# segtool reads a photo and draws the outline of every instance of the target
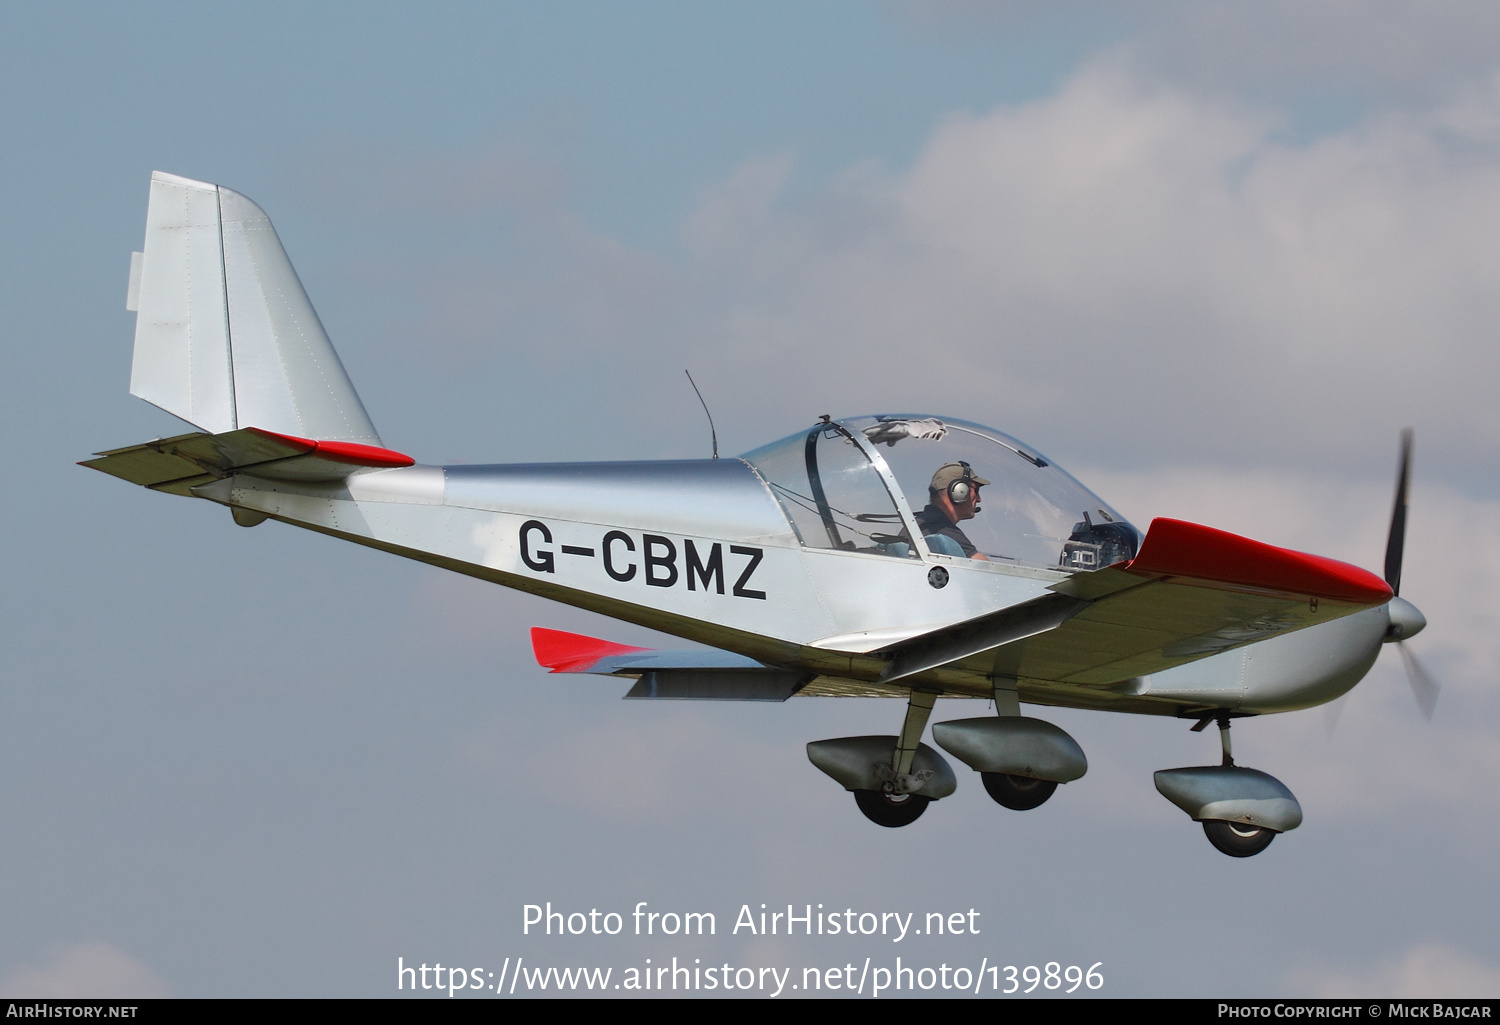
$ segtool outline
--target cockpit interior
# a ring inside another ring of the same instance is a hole
[[[1075,572],[1099,569],[1134,557],[1143,537],[1137,529],[1053,462],[1012,437],[970,422],[927,415],[879,415],[824,422],[741,456],[767,483],[804,547],[896,558],[920,558],[922,554],[970,558],[1000,566],[1023,566]]]

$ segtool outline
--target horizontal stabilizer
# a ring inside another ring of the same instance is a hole
[[[216,434],[194,433],[104,452],[81,464],[153,489],[185,493],[191,485],[245,471],[271,480],[342,480],[359,469],[413,466],[413,458],[387,449],[339,441],[315,441],[252,428]]]

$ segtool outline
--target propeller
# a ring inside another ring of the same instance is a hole
[[[1424,718],[1430,720],[1434,712],[1440,688],[1435,679],[1425,671],[1414,655],[1405,647],[1404,642],[1427,626],[1425,618],[1415,606],[1399,596],[1406,528],[1413,433],[1409,427],[1402,431],[1400,457],[1396,493],[1385,559],[1385,579],[1394,593],[1388,607],[1390,624],[1384,640],[1388,643],[1395,643],[1402,656],[1413,693]]]

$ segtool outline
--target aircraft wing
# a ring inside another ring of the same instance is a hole
[[[783,701],[800,691],[814,675],[809,672],[775,667],[735,653],[711,648],[668,650],[642,648],[557,630],[535,627],[530,631],[537,663],[553,672],[640,677],[625,698]]]
[[[1346,563],[1271,546],[1208,527],[1172,519],[1154,520],[1135,560],[1073,577],[1052,586],[1050,595],[901,642],[882,653],[889,661],[881,680],[890,683],[934,668],[955,669],[1009,678],[1088,686],[1120,683],[1276,635],[1325,622],[1388,602],[1392,589],[1376,575]]]

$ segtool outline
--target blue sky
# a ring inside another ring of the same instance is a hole
[[[732,916],[742,902],[821,902],[879,910],[986,909],[994,942],[947,942],[941,956],[1104,962],[1110,996],[1500,991],[1493,940],[1497,602],[1495,379],[1500,212],[1500,19],[1483,4],[982,4],[45,5],[0,13],[0,297],[8,314],[2,416],[13,459],[4,523],[4,677],[0,697],[0,991],[387,996],[397,959],[485,964],[516,956],[622,964],[689,948],[521,938],[523,903],[627,908],[639,900]],[[681,369],[691,367],[715,413],[724,452],[749,450],[819,415],[924,408],[994,425],[1037,445],[1137,522],[1172,514],[1375,567],[1382,550],[1398,428],[1417,427],[1417,475],[1405,590],[1434,624],[1414,646],[1446,684],[1434,723],[1423,724],[1390,653],[1341,705],[1246,724],[1235,747],[1297,791],[1309,821],[1250,863],[1221,858],[1150,786],[1151,770],[1206,759],[1205,740],[1172,723],[1057,712],[1090,755],[1090,774],[1037,812],[1004,817],[972,785],[907,831],[876,831],[804,759],[808,739],[894,729],[887,703],[806,700],[766,709],[620,703],[615,683],[549,679],[531,661],[525,629],[536,624],[655,644],[644,632],[273,524],[245,532],[214,507],[141,491],[72,465],[92,452],[173,433],[182,425],[126,394],[133,315],[123,311],[128,254],[139,247],[152,169],[224,183],[266,208],[387,444],[429,462],[705,456],[708,432]],[[722,937],[691,955],[798,964],[889,954],[875,945],[766,944]],[[1201,895],[1257,894],[1240,909]]]

